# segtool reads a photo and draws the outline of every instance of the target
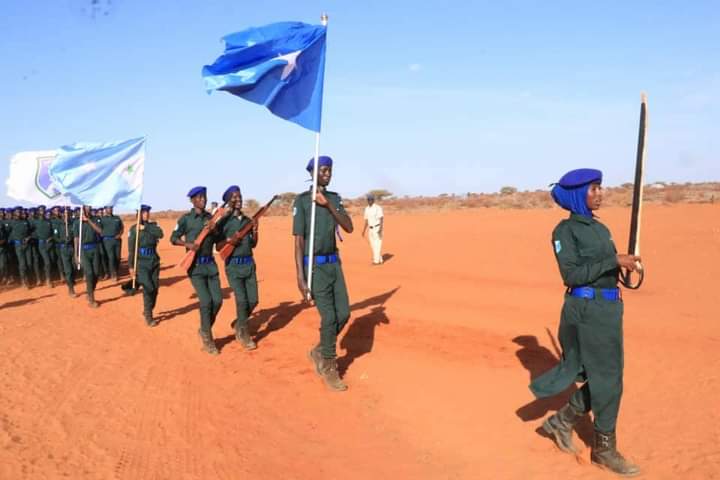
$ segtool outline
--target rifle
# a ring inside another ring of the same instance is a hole
[[[223,206],[218,208],[214,213],[211,218],[201,231],[193,242],[194,245],[199,248],[203,241],[221,218],[224,217],[227,212],[226,203]],[[196,250],[188,250],[178,265],[183,268],[183,270],[187,272],[193,266],[197,252]]]
[[[647,123],[647,97],[645,93],[641,93],[641,104],[639,128],[637,153],[636,158],[635,173],[631,214],[631,221],[628,250],[628,254],[633,255],[640,255],[640,222],[642,210],[643,192],[643,172],[646,153]],[[637,281],[633,282],[632,272],[628,270],[621,272],[620,281],[626,288],[633,289],[638,289],[641,285],[644,279],[644,267],[639,261],[636,265],[638,276]]]
[[[256,221],[265,214],[273,202],[279,198],[279,195],[274,195],[269,202],[258,210],[252,217],[252,221],[233,234],[227,241],[219,251],[220,256],[224,261],[231,256],[232,253],[235,248],[246,235],[250,233]]]

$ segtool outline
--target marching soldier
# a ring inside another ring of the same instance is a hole
[[[235,297],[237,317],[234,323],[236,340],[247,350],[256,349],[256,345],[250,336],[248,328],[248,319],[258,302],[258,292],[255,263],[252,253],[258,242],[258,224],[254,223],[250,234],[244,237],[234,249],[231,256],[225,261],[225,273]],[[243,200],[240,188],[235,185],[228,188],[223,195],[223,201],[228,204],[232,214],[223,224],[223,237],[229,240],[235,233],[254,220],[245,216],[242,211]],[[222,248],[224,242],[220,242],[218,248]]]
[[[36,217],[31,222],[33,229],[33,238],[36,243],[36,247],[38,254],[37,259],[42,260],[43,268],[45,274],[44,281],[48,287],[52,287],[51,272],[51,254],[53,238],[53,228],[51,223],[46,217],[46,208],[43,204],[37,207]],[[36,280],[38,285],[42,283],[39,275]]]
[[[35,229],[35,222],[37,219],[37,207],[31,207],[26,212],[26,218],[31,228],[31,237],[28,244],[28,248],[26,250],[26,261],[29,267],[31,267],[34,274],[34,285],[38,287],[41,283],[40,256],[38,249],[38,241]]]
[[[128,245],[129,249],[129,263],[131,280],[137,274],[137,283],[142,286],[143,294],[144,318],[148,326],[154,327],[159,323],[151,315],[156,304],[159,288],[160,259],[157,252],[158,241],[163,237],[163,232],[157,223],[150,221],[150,214],[151,206],[142,204],[140,209],[141,217],[139,230],[137,270],[133,272],[133,266],[135,265],[136,225],[132,226],[129,231]]]
[[[61,278],[64,278],[68,289],[69,296],[73,298],[77,297],[74,287],[74,279],[72,221],[70,219],[70,209],[66,208],[54,207],[52,221],[54,241],[58,263],[58,270]]]
[[[295,240],[295,259],[298,289],[305,300],[311,295],[321,316],[320,343],[310,351],[309,355],[315,366],[316,370],[329,388],[339,391],[348,389],[339,376],[336,357],[336,349],[337,337],[350,317],[349,300],[336,242],[335,232],[338,225],[348,233],[352,233],[353,229],[352,221],[344,208],[341,198],[337,193],[328,191],[327,187],[332,177],[332,158],[325,156],[319,157],[318,190],[316,198],[312,200],[312,188],[298,195],[293,206],[293,233]],[[311,207],[313,200],[317,203],[314,237],[313,282],[310,287],[306,282],[307,277],[311,214]],[[311,159],[306,169],[312,175],[315,159]]]
[[[9,272],[7,255],[8,235],[8,231],[5,226],[6,220],[5,208],[0,208],[0,285],[7,284],[9,279]]]
[[[81,249],[81,262],[84,273],[87,291],[87,299],[90,307],[96,308],[100,305],[94,300],[94,293],[99,274],[100,257],[99,257],[97,237],[101,235],[101,228],[99,227],[97,218],[92,216],[92,209],[88,206],[83,206],[82,222],[79,218],[74,224],[73,233],[75,251],[78,252],[78,245]]]
[[[205,208],[207,203],[207,191],[205,187],[199,186],[191,189],[188,194],[193,208],[179,219],[171,237],[171,243],[196,252],[194,263],[187,273],[199,299],[200,307],[201,326],[198,332],[202,340],[203,350],[213,355],[220,354],[212,336],[212,327],[223,302],[218,269],[213,254],[213,249],[216,243],[222,240],[217,224],[211,225],[211,231],[197,248],[193,242],[209,222],[212,216]]]
[[[121,240],[124,229],[123,222],[119,216],[114,215],[112,206],[106,206],[104,210],[104,214],[101,218],[102,239],[105,255],[105,262],[106,270],[110,275],[113,281],[117,281],[117,275],[120,259],[120,252]]]
[[[30,241],[32,230],[25,216],[25,210],[21,207],[15,207],[13,214],[13,219],[8,237],[9,244],[12,245],[17,259],[18,269],[21,285],[27,289],[30,288],[27,277],[28,263],[28,245]]]
[[[616,449],[616,426],[623,386],[623,333],[622,328],[623,304],[617,284],[620,268],[635,270],[639,257],[617,253],[608,228],[595,218],[593,212],[600,208],[602,200],[602,172],[591,169],[579,169],[566,173],[552,189],[552,197],[558,205],[571,212],[570,216],[558,224],[552,235],[554,251],[566,290],[558,335],[563,351],[561,363],[532,382],[530,388],[538,398],[549,397],[560,393],[577,381],[583,381],[582,387],[573,394],[567,404],[543,423],[543,429],[554,437],[557,445],[562,451],[573,454],[579,452],[572,439],[573,424],[592,410],[595,430],[591,456],[592,463],[622,476],[633,476],[639,474],[639,468],[624,458]]]

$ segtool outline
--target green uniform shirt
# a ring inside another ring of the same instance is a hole
[[[243,215],[239,217],[234,215],[223,224],[223,236],[228,239],[247,224],[251,223],[251,219]],[[255,241],[252,231],[242,239],[235,248],[232,253],[232,256],[251,256]]]
[[[8,240],[12,241],[23,240],[31,236],[31,227],[27,220],[13,220],[10,225],[10,229],[8,237]]]
[[[342,215],[347,215],[340,196],[336,192],[325,191],[323,193],[329,204],[328,208],[321,207],[317,205],[316,212],[314,250],[314,255],[325,255],[337,253],[336,239],[335,235],[337,223],[328,209],[333,208]],[[294,201],[293,210],[293,235],[302,235],[305,239],[305,250],[304,254],[308,256],[309,248],[309,236],[311,216],[312,194],[311,190],[299,194]]]
[[[71,243],[73,239],[72,229],[73,221],[69,220],[67,227],[63,218],[52,218],[51,221],[55,241],[60,244],[64,244]]]
[[[97,243],[97,236],[96,232],[92,228],[87,222],[82,222],[82,238],[81,236],[82,245]],[[79,231],[80,220],[78,219],[73,222],[72,232],[73,236],[79,238],[80,230]],[[95,217],[91,217],[88,219],[98,225],[98,219]]]
[[[156,248],[159,241],[164,235],[162,230],[156,222],[149,222],[144,225],[143,231],[141,230],[138,244],[139,248]],[[136,238],[136,225],[134,225],[130,228],[128,237],[129,253],[129,265],[134,265],[134,258]],[[154,256],[151,258],[159,258],[156,251]],[[146,257],[140,254],[139,260]]]
[[[596,288],[616,288],[619,274],[619,268],[616,257],[617,252],[609,231],[606,227],[595,219],[572,213],[569,218],[559,223],[553,232],[553,244],[556,257],[564,284],[568,287],[590,286]]]
[[[50,221],[44,218],[37,218],[30,221],[33,231],[32,237],[38,239],[43,240],[47,240],[51,238],[53,234],[53,230],[52,225]]]
[[[114,237],[121,233],[123,229],[123,223],[120,217],[114,215],[109,216],[105,216],[100,218],[103,237]]]
[[[174,242],[184,236],[186,242],[194,242],[204,227],[212,217],[211,213],[204,211],[198,215],[193,208],[192,210],[180,217],[171,236],[171,241]],[[197,256],[213,256],[213,246],[222,236],[210,233],[205,238],[197,251]]]

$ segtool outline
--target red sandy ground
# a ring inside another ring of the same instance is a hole
[[[579,427],[585,450],[577,459],[559,452],[549,440],[536,432],[544,416],[561,405],[564,399],[534,402],[527,387],[530,377],[552,366],[557,355],[548,331],[556,332],[563,292],[548,235],[564,213],[557,209],[529,211],[484,209],[455,212],[392,215],[386,220],[385,252],[392,257],[381,267],[371,267],[369,246],[359,233],[347,235],[341,251],[352,304],[352,319],[340,343],[340,362],[351,390],[341,394],[327,391],[311,367],[306,353],[317,339],[318,315],[314,309],[302,309],[295,286],[289,217],[264,219],[257,251],[261,300],[252,323],[260,349],[247,354],[232,338],[230,325],[235,313],[229,289],[214,331],[222,352],[215,358],[199,351],[197,302],[189,282],[174,266],[182,252],[164,241],[160,249],[164,268],[157,313],[162,321],[155,330],[143,326],[141,296],[122,297],[118,286],[102,281],[97,297],[102,307],[92,311],[83,298],[69,300],[63,287],[2,291],[0,306],[0,479],[373,479],[598,479],[611,477],[589,463],[590,423]],[[621,450],[642,465],[646,479],[720,479],[720,221],[719,205],[679,205],[670,207],[651,206],[645,211],[642,247],[648,276],[642,290],[625,293],[626,388],[618,432]],[[611,229],[621,250],[626,244],[628,209],[602,209],[601,218]],[[162,221],[167,235],[174,224]]]

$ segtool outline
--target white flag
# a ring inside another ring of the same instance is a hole
[[[10,162],[9,176],[6,182],[8,196],[15,199],[35,204],[43,204],[53,202],[67,204],[66,200],[51,178],[48,173],[48,168],[57,156],[57,150],[42,151],[21,152],[11,157]]]

